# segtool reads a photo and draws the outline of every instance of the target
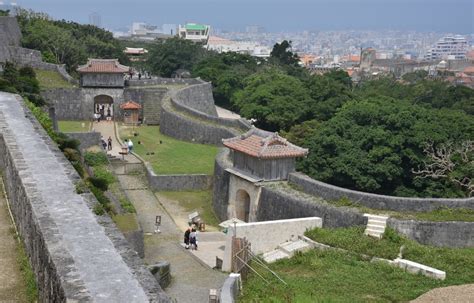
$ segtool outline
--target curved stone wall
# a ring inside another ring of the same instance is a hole
[[[218,125],[218,124],[207,122],[183,113],[173,109],[171,105],[164,100],[160,117],[160,131],[164,134],[180,140],[206,144],[221,145],[224,138],[230,138],[241,134],[238,130]]]
[[[301,173],[293,173],[289,175],[289,182],[295,184],[303,191],[309,194],[321,197],[327,200],[336,200],[345,197],[358,204],[374,209],[401,211],[419,211],[421,212],[432,211],[441,207],[474,209],[474,198],[456,199],[417,198],[388,196],[368,193],[346,189],[318,181],[313,179],[308,176]]]
[[[159,85],[178,85],[176,84],[191,85],[205,83],[204,81],[199,78],[162,78],[158,77],[160,78],[146,79],[142,78],[141,80],[134,79],[130,80],[126,80],[125,83],[126,86],[135,87],[139,87]]]

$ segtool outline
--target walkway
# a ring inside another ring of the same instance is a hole
[[[145,235],[145,262],[150,265],[164,260],[170,262],[172,279],[171,285],[164,290],[170,297],[174,298],[180,303],[208,302],[209,288],[221,288],[227,275],[216,270],[211,269],[202,263],[194,256],[180,245],[184,232],[179,229],[155,196],[149,188],[144,174],[124,174],[124,167],[127,163],[114,162],[114,170],[122,187],[137,211],[137,216]],[[94,123],[94,128],[106,138],[113,133],[113,124],[105,122]],[[161,215],[161,222],[160,233],[154,234],[156,215]],[[131,155],[126,159],[135,163],[139,160]],[[116,141],[115,136],[111,137]]]
[[[22,277],[17,259],[18,255],[18,243],[14,238],[14,230],[8,213],[6,201],[4,196],[0,177],[0,270],[0,302],[27,302],[25,291],[26,286]]]
[[[232,119],[240,119],[241,117],[241,116],[231,111],[221,107],[217,106],[216,107],[216,112],[217,110],[218,117]]]

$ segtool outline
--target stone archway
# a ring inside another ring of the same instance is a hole
[[[250,207],[250,196],[248,192],[242,189],[239,189],[236,194],[235,209],[236,218],[246,222],[249,222]]]
[[[113,106],[114,102],[113,98],[111,96],[102,94],[94,97],[94,103],[93,108],[94,114],[99,114],[101,115],[101,119],[106,120],[112,120],[114,116]]]

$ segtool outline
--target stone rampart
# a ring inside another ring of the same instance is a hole
[[[295,184],[303,191],[309,194],[317,196],[327,200],[337,200],[345,197],[349,199],[353,202],[373,209],[400,211],[432,211],[442,207],[474,209],[474,198],[456,199],[419,198],[387,196],[356,191],[335,186],[312,179],[308,176],[300,173],[293,173],[289,175],[289,182]]]
[[[4,172],[7,192],[10,199],[13,216],[25,244],[27,254],[38,282],[39,302],[170,302],[136,253],[128,245],[126,241],[108,216],[95,216],[91,209],[98,201],[89,193],[80,195],[75,192],[75,183],[80,179],[74,169],[23,104],[20,97],[0,92],[0,169]]]
[[[135,87],[151,86],[158,85],[177,85],[175,84],[191,85],[204,83],[204,81],[198,78],[155,78],[151,79],[145,79],[137,80],[139,79],[126,80],[125,83],[126,86]]]
[[[0,46],[20,46],[21,36],[21,32],[17,22],[16,17],[8,16],[0,16]]]
[[[474,247],[474,222],[456,222],[452,221],[446,222],[433,222],[427,221],[405,220],[393,218],[389,218],[386,225],[392,228],[411,239],[415,240],[420,243],[427,245],[437,246],[458,247]]]
[[[180,140],[206,144],[222,145],[222,139],[234,137],[241,134],[241,132],[235,129],[226,127],[190,116],[173,109],[170,104],[164,104],[168,101],[164,100],[160,117],[160,131],[164,134]]]
[[[216,110],[212,93],[212,87],[211,83],[202,83],[189,86],[172,92],[172,102],[175,104],[181,105],[186,108],[192,109],[198,112],[200,112],[217,118],[217,112]]]
[[[313,216],[323,218],[323,227],[347,227],[357,225],[365,225],[367,221],[360,212],[351,208],[333,206],[322,201],[318,202],[309,197],[296,196],[291,193],[277,187],[264,186],[262,189],[257,214],[258,221],[263,221],[284,219],[299,218]]]
[[[197,174],[165,175],[157,175],[153,170],[149,163],[145,163],[146,170],[146,174],[149,186],[153,191],[177,191],[200,190],[206,190],[212,188],[212,183],[213,177],[209,175],[201,174]]]
[[[214,170],[213,191],[213,196],[212,201],[213,205],[213,209],[217,217],[222,221],[227,220],[227,212],[229,196],[230,174],[226,169],[232,167],[232,163],[229,159],[229,148],[222,148],[216,157],[215,162]]]
[[[90,147],[100,145],[101,134],[98,132],[84,132],[82,133],[76,132],[72,133],[66,133],[67,136],[71,138],[76,139],[80,141],[80,146],[78,147],[82,150],[90,148]]]

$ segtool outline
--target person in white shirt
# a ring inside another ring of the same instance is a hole
[[[131,139],[129,139],[128,142],[128,152],[131,153],[133,149],[133,143]]]

